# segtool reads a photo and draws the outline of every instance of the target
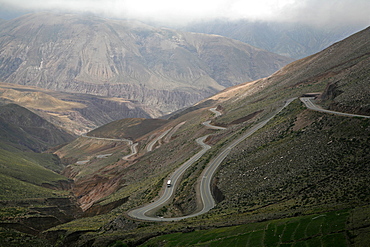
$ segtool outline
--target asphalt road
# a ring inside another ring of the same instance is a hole
[[[313,97],[301,97],[300,100],[304,103],[307,108],[312,110],[326,113],[338,115],[352,117],[370,118],[370,116],[353,114],[338,112],[324,109],[314,104],[311,100],[315,98]]]
[[[208,128],[218,130],[225,130],[226,128],[218,126],[213,125],[209,124],[211,123],[211,120],[201,123]]]
[[[163,194],[158,200],[144,206],[128,212],[128,216],[138,219],[152,221],[176,221],[200,215],[206,213],[216,205],[212,195],[211,188],[211,182],[214,174],[219,166],[233,148],[261,128],[277,114],[288,105],[296,98],[288,100],[284,106],[272,116],[266,120],[255,125],[241,136],[230,144],[218,154],[215,158],[211,160],[202,173],[201,178],[200,189],[199,187],[201,202],[202,200],[203,208],[199,211],[186,216],[173,218],[154,217],[146,214],[151,211],[156,210],[169,202],[175,190],[181,176],[185,171],[189,167],[201,157],[206,152],[211,148],[211,147],[203,142],[209,135],[204,136],[196,140],[197,143],[202,146],[202,150],[193,156],[172,174],[170,179],[172,180],[173,186],[171,187],[165,187]],[[219,116],[215,108],[212,108],[212,112]]]
[[[165,131],[160,135],[151,141],[147,146],[147,152],[151,152],[152,151],[154,146],[157,142],[158,141],[161,139],[170,132],[172,128],[169,129]]]
[[[122,157],[122,159],[127,160],[136,154],[137,154],[137,149],[138,143],[134,143],[133,145],[132,140],[130,144],[129,142],[131,150],[131,154],[125,155],[127,156]]]
[[[208,128],[216,130],[225,130],[226,128],[218,126],[213,125],[209,124],[211,123],[211,120],[201,123]],[[215,118],[220,116],[223,114],[215,109],[217,108],[212,108],[208,110],[212,111],[211,112],[215,114]]]
[[[210,146],[204,143],[209,134],[195,140],[203,149],[197,153],[177,169],[171,176],[172,186],[168,188],[164,183],[164,188],[163,193],[158,200],[146,205],[128,212],[129,216],[138,219],[152,221],[175,221],[200,215],[205,213],[212,209],[215,205],[211,190],[211,182],[214,175],[219,166],[233,148],[264,126],[282,110],[297,98],[293,98],[286,101],[284,106],[280,108],[277,112],[267,119],[256,124],[245,132],[242,136],[232,142],[228,145],[214,158],[209,163],[201,174],[201,181],[199,186],[200,196],[203,207],[200,211],[194,213],[186,216],[173,218],[166,218],[150,216],[150,212],[158,209],[167,204],[172,197],[182,175],[185,171],[205,153],[211,148]],[[300,99],[308,109],[326,113],[352,117],[359,117],[370,118],[370,116],[351,114],[326,110],[316,105],[311,101],[313,97],[302,97]],[[166,135],[171,129],[169,129],[153,140],[149,145],[148,151],[151,151],[155,143]],[[219,130],[225,129],[225,128],[209,124],[211,121],[207,121],[202,124],[209,128]],[[127,141],[129,140],[121,139],[96,138],[94,139],[99,139],[121,141]],[[221,115],[214,107],[211,110],[217,117]]]
[[[217,108],[210,108],[212,109],[208,109],[215,114],[215,117],[218,117],[222,115],[222,113],[218,111],[217,112]]]
[[[163,193],[158,200],[139,208],[133,210],[128,213],[129,216],[135,218],[144,220],[157,221],[170,221],[181,220],[190,216],[186,216],[177,218],[162,218],[158,217],[148,216],[146,214],[151,211],[159,208],[168,203],[172,196],[177,186],[179,179],[188,167],[189,167],[195,162],[206,152],[212,147],[204,143],[204,140],[209,136],[207,135],[200,138],[196,139],[196,141],[203,149],[197,153],[193,156],[187,161],[183,164],[167,179],[171,179],[172,185],[170,188],[165,185]]]
[[[99,140],[116,141],[123,142],[127,142],[130,147],[131,151],[131,154],[127,155],[122,158],[123,159],[127,160],[127,159],[136,154],[137,154],[137,149],[138,143],[132,143],[134,142],[128,139],[120,139],[108,138],[98,137],[88,136],[85,134],[82,135],[82,137],[93,139]]]
[[[196,216],[202,214],[203,212],[198,212],[194,214],[186,216],[174,218],[166,218],[151,216],[147,214],[162,207],[168,203],[172,197],[181,177],[185,171],[212,147],[204,143],[209,135],[207,135],[196,139],[197,144],[201,146],[203,150],[201,150],[193,156],[177,169],[168,179],[171,179],[172,186],[168,188],[165,184],[163,193],[158,200],[139,208],[133,210],[127,213],[129,216],[135,218],[144,220],[155,221],[174,221]],[[213,199],[211,193],[201,193],[202,202],[203,201],[207,200],[209,206]],[[169,129],[150,143],[151,147],[155,144],[155,142],[164,137],[171,129]],[[210,121],[207,121],[209,124],[203,123],[206,127],[208,124],[210,128],[215,129],[224,129],[226,128],[210,125]],[[209,110],[215,113],[216,117],[222,114],[215,109],[217,108],[213,108]],[[180,123],[180,126],[185,123],[186,122]]]
[[[215,202],[212,195],[211,188],[211,182],[214,174],[219,166],[222,162],[227,156],[233,148],[250,136],[265,125],[277,114],[283,109],[291,103],[295,98],[287,100],[284,106],[272,116],[266,120],[263,121],[255,125],[251,128],[246,131],[242,136],[235,140],[231,143],[218,154],[215,158],[211,160],[202,173],[201,176],[202,177],[199,190],[200,191],[201,199],[203,203],[203,209],[199,212],[195,214],[188,216],[192,217],[198,215],[203,214],[207,212],[215,206]]]

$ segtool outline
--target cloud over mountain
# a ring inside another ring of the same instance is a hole
[[[257,1],[247,0],[205,0],[201,1],[197,0],[180,1],[160,0],[156,1],[144,0],[126,0],[122,1],[112,0],[101,1],[93,0],[62,0],[2,0],[0,4],[0,15],[9,12],[56,11],[61,12],[80,12],[91,13],[102,16],[117,18],[130,18],[150,21],[165,22],[173,24],[184,24],[192,21],[207,20],[217,18],[240,19],[244,19],[260,21],[289,21],[310,23],[322,25],[344,23],[364,26],[369,25],[368,9],[370,9],[370,2],[366,0],[342,0],[338,1],[332,0],[325,1],[315,0],[261,0]]]

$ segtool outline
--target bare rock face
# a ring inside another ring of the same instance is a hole
[[[11,83],[36,86],[60,91],[84,93],[106,96],[115,96],[137,101],[144,104],[157,105],[162,112],[167,113],[192,104],[227,87],[269,75],[291,61],[292,59],[258,49],[241,42],[219,36],[181,32],[168,29],[159,29],[137,22],[109,20],[99,18],[73,15],[58,15],[42,13],[28,15],[0,24],[0,80]]]

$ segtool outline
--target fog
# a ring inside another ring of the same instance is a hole
[[[87,13],[109,18],[128,19],[126,18],[146,21],[164,23],[175,25],[185,25],[191,22],[223,18],[231,20],[235,20],[244,19],[252,21],[297,22],[315,25],[343,25],[341,24],[366,26],[370,24],[370,19],[369,14],[370,4],[370,0],[189,0],[185,1],[173,0],[70,0],[0,0],[0,18],[8,19],[26,13],[43,11],[60,12]]]

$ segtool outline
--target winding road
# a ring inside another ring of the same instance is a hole
[[[127,156],[122,157],[122,159],[127,160],[133,156],[137,154],[137,149],[138,143],[133,143],[132,140],[129,144],[131,149],[131,154],[125,155]]]
[[[210,135],[206,135],[195,140],[203,149],[197,153],[179,167],[171,176],[171,180],[173,185],[170,187],[165,187],[164,191],[160,198],[154,202],[128,212],[128,215],[134,218],[145,220],[153,221],[168,221],[179,220],[190,217],[188,216],[181,217],[175,218],[164,218],[149,216],[145,215],[149,212],[158,209],[168,203],[173,195],[180,177],[182,176],[184,172],[206,152],[212,147],[204,143],[205,139]]]
[[[130,147],[131,151],[131,154],[129,154],[121,158],[127,160],[132,156],[136,154],[137,154],[137,149],[138,143],[133,143],[133,141],[128,139],[118,139],[110,138],[98,137],[88,136],[85,134],[81,135],[81,137],[92,139],[100,140],[113,141],[123,142],[127,142]],[[87,160],[83,161],[78,161],[77,164],[84,164],[88,162],[90,160]]]
[[[291,103],[291,102],[297,98],[293,98],[286,101],[285,105],[281,108],[271,117],[255,125],[241,136],[230,144],[217,155],[206,167],[202,173],[199,191],[200,191],[200,196],[203,206],[201,210],[192,214],[180,217],[170,218],[157,217],[148,215],[146,214],[166,205],[172,197],[179,179],[186,169],[199,159],[203,154],[211,148],[210,146],[204,143],[204,141],[209,135],[204,136],[196,139],[197,143],[202,146],[202,150],[197,153],[182,165],[171,175],[171,179],[174,186],[170,187],[165,187],[163,194],[158,200],[144,206],[128,212],[128,215],[133,218],[151,221],[176,221],[200,215],[206,213],[216,205],[212,195],[211,188],[211,180],[218,167],[234,147],[257,131],[257,130],[261,128],[283,109]],[[216,108],[209,109],[219,117],[218,113],[215,113]],[[209,125],[213,128],[218,126]],[[204,122],[203,125],[207,126]],[[224,129],[226,128],[220,127]]]
[[[176,221],[200,215],[206,213],[216,205],[212,195],[211,188],[211,181],[217,169],[233,148],[264,126],[281,111],[297,98],[293,98],[286,101],[284,106],[282,107],[269,118],[256,124],[245,132],[242,136],[233,141],[223,149],[221,151],[216,157],[212,159],[203,171],[200,178],[199,189],[200,196],[203,207],[201,210],[192,214],[180,217],[172,218],[167,218],[151,216],[149,212],[154,212],[170,202],[173,196],[180,179],[184,172],[211,148],[210,146],[204,143],[209,135],[204,136],[196,139],[197,144],[203,148],[179,167],[170,177],[172,183],[172,187],[165,187],[162,194],[159,199],[151,203],[132,210],[128,212],[128,215],[133,218],[150,221]],[[369,116],[345,113],[327,110],[316,105],[311,101],[315,97],[301,97],[300,99],[308,109],[316,111],[344,116],[370,118]],[[122,158],[127,159],[137,153],[137,143],[133,144],[131,140],[123,139],[116,139],[93,137],[83,135],[83,137],[114,141],[127,141],[131,147],[131,154],[128,155]],[[170,132],[172,137],[174,132],[171,127],[149,143],[147,147],[148,152],[152,151],[155,144]],[[208,128],[216,130],[224,130],[227,128],[211,125],[211,120],[210,120],[203,123],[202,124]],[[216,118],[222,114],[214,108],[208,109],[213,112]],[[177,130],[184,122],[175,127]]]

